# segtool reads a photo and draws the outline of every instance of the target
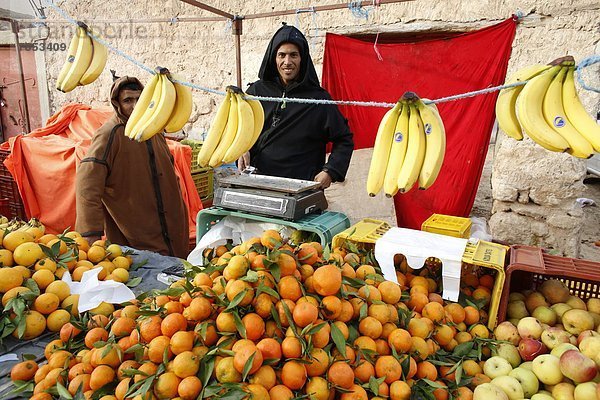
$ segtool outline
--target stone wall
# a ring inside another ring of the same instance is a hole
[[[298,26],[307,36],[311,44],[311,53],[319,74],[321,70],[325,32],[343,33],[467,31],[497,23],[520,10],[525,16],[518,28],[509,69],[509,74],[531,63],[544,62],[568,54],[580,59],[598,52],[600,7],[596,0],[492,0],[482,1],[447,0],[438,2],[413,1],[365,8],[370,13],[367,19],[358,17],[347,9],[314,13],[306,12],[280,17],[245,20],[242,41],[243,86],[255,80],[267,44],[272,34],[284,21]],[[221,90],[227,85],[235,83],[235,55],[230,25],[225,22],[171,23],[100,23],[93,20],[107,19],[193,17],[209,17],[213,15],[176,0],[162,1],[112,0],[106,3],[95,0],[65,0],[57,3],[71,15],[98,27],[110,43],[148,66],[166,66],[199,85]],[[493,173],[494,214],[490,222],[494,236],[503,240],[547,246],[569,255],[577,254],[580,213],[574,206],[574,199],[583,195],[584,163],[565,155],[549,153],[527,140],[520,142],[505,138],[497,148]],[[393,202],[384,198],[369,199],[364,188],[371,153],[368,149],[355,152],[346,183],[336,185],[327,192],[332,208],[346,212],[354,222],[365,217],[375,217],[394,222]],[[96,83],[67,94],[54,90],[55,78],[62,65],[64,54],[46,52],[51,110],[55,111],[65,103],[76,101],[97,105],[106,104],[111,80],[109,73],[104,73]],[[212,6],[240,15],[286,9],[306,9],[311,6],[337,3],[331,0],[295,1],[254,0],[236,1],[214,0],[206,2]],[[200,91],[194,91],[194,114],[185,130],[193,137],[199,137],[207,130],[220,97]],[[111,54],[107,69],[115,69],[119,75],[136,75],[145,81],[149,75],[130,62]],[[68,42],[72,26],[51,23],[50,40]],[[586,92],[582,96],[589,109],[598,110],[599,96]],[[49,9],[49,18],[61,18]]]

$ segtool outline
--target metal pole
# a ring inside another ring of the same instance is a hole
[[[233,21],[233,28],[232,32],[234,36],[235,49],[236,55],[236,68],[237,86],[242,89],[242,79],[241,56],[241,45],[242,25],[242,21],[243,21],[240,17],[236,16]]]
[[[232,20],[236,17],[234,15],[218,9],[200,2],[193,0],[180,0],[183,2],[194,6],[205,10]]]
[[[14,35],[15,43],[15,47],[19,72],[20,80],[21,96],[23,100],[23,106],[25,115],[24,121],[26,133],[30,133],[30,120],[28,106],[23,68],[20,50],[20,45],[18,35],[19,28],[17,22],[11,19],[10,21]]]

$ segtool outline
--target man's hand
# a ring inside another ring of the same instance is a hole
[[[249,152],[246,152],[238,159],[237,163],[239,171],[242,172],[249,166],[250,166],[250,154]]]
[[[101,239],[101,236],[87,236],[83,237],[85,238],[90,246],[96,241]]]
[[[324,171],[321,171],[320,173],[315,176],[314,181],[320,182],[321,184],[320,188],[323,189],[329,188],[332,182],[332,179],[328,172]]]

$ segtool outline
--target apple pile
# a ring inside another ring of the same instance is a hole
[[[537,290],[510,294],[507,315],[509,320],[501,323],[493,330],[496,339],[506,342],[496,347],[492,357],[485,362],[483,372],[491,380],[478,386],[474,392],[474,400],[487,399],[513,400],[518,399],[547,400],[558,399],[563,400],[600,400],[600,299],[590,298],[586,303],[578,297],[572,295],[564,283],[553,278],[544,282]]]

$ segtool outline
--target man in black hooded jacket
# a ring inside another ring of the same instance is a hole
[[[347,121],[335,105],[261,101],[265,114],[264,128],[256,143],[248,153],[238,160],[238,166],[242,170],[249,165],[256,167],[261,174],[322,182],[322,188],[327,188],[333,182],[344,181],[353,150],[353,139]],[[331,99],[329,93],[321,87],[309,51],[308,41],[296,27],[285,25],[275,33],[268,46],[259,71],[260,80],[251,84],[246,93],[259,96],[322,99]],[[331,152],[326,162],[326,148],[328,143],[332,143]]]

